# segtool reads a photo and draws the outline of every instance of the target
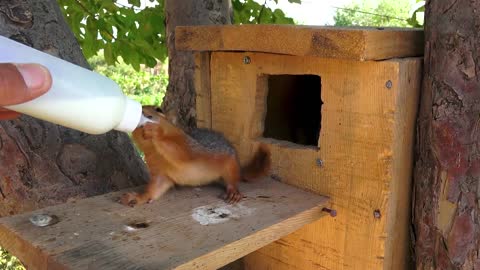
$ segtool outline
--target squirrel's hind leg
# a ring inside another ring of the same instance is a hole
[[[225,168],[222,177],[226,185],[226,193],[224,197],[225,201],[231,204],[234,204],[240,201],[243,197],[238,188],[238,183],[240,182],[241,178],[240,166],[235,158],[231,157],[231,158],[227,159],[225,163]]]

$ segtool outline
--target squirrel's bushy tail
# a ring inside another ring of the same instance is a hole
[[[270,169],[271,165],[271,155],[269,150],[266,146],[261,144],[257,150],[257,151],[251,160],[242,169],[242,175],[244,181],[249,182],[256,180],[262,177],[267,175]]]

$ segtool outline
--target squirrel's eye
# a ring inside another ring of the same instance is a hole
[[[158,106],[156,109],[155,107],[155,111],[160,113],[164,113],[163,112]]]

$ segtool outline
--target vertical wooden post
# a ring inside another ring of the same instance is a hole
[[[210,70],[210,52],[202,52],[198,53],[195,53],[195,80],[194,80],[196,92],[196,108],[197,126],[201,128],[211,128],[212,124],[211,113],[211,93]]]

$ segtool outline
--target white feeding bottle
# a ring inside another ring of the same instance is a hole
[[[125,96],[118,85],[108,78],[99,74],[66,61],[4,37],[0,35],[0,63],[38,63],[48,68],[52,77],[52,86],[48,92],[39,97],[24,103],[7,106],[5,108],[43,120],[91,134],[102,134],[112,130],[131,132],[138,126],[142,125],[149,120],[143,116],[141,104]]]

